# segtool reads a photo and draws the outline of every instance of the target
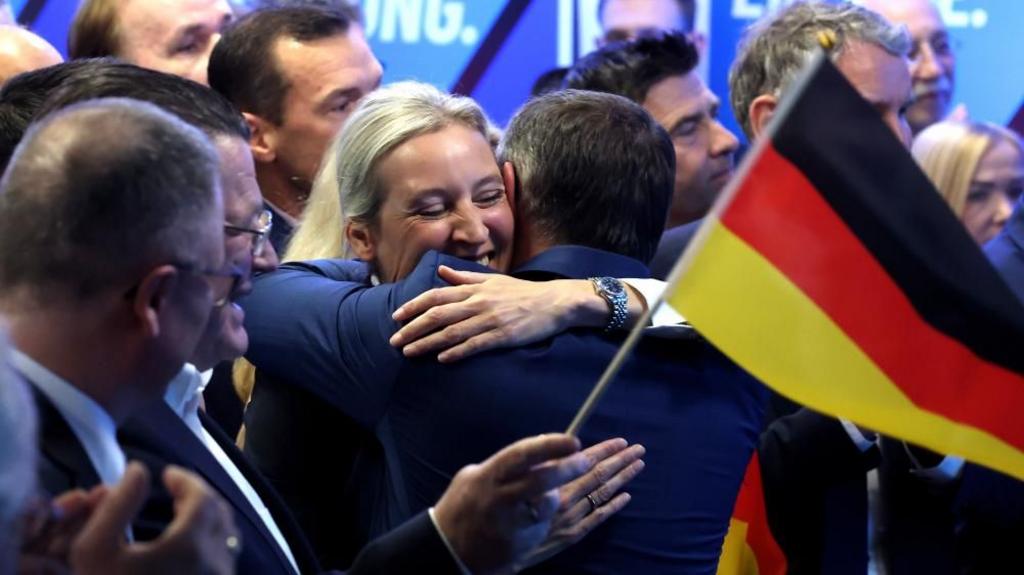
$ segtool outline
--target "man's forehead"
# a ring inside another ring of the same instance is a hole
[[[866,7],[879,13],[892,23],[906,25],[909,33],[916,38],[927,37],[938,31],[945,31],[946,28],[938,8],[929,0],[872,0],[864,3]]]
[[[221,183],[225,214],[228,219],[239,218],[250,219],[262,209],[262,202],[248,143],[241,138],[222,136],[215,139],[220,162]]]
[[[380,78],[369,78],[370,75],[379,75],[379,65],[368,45],[357,28],[353,27],[347,31],[316,40],[303,41],[288,37],[282,37],[275,40],[273,51],[277,65],[290,84],[305,86],[308,90],[313,84],[324,90],[346,89],[352,87],[360,87],[365,83],[376,83]]]
[[[655,83],[649,89],[642,105],[656,116],[671,115],[673,120],[678,117],[704,111],[718,104],[718,99],[708,88],[695,72],[690,72],[686,74],[669,76]]]
[[[678,3],[674,0],[608,0],[600,17],[603,27],[607,30],[613,29],[624,30],[638,30],[643,29],[664,30],[679,29],[685,25]]]
[[[889,53],[879,46],[871,43],[851,41],[846,46],[836,62],[837,67],[864,99],[875,102],[881,99],[904,99],[910,96],[911,84],[911,77],[906,59]]]
[[[147,34],[159,33],[163,35],[170,35],[184,29],[198,26],[219,28],[233,13],[225,0],[128,0],[121,8],[119,16],[126,29],[130,30],[134,28]]]

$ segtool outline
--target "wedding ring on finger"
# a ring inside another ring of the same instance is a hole
[[[230,535],[225,539],[225,544],[229,552],[233,555],[238,555],[241,551],[241,543],[240,538],[236,535]]]
[[[600,505],[592,493],[586,495],[586,498],[590,504],[591,508],[589,513],[594,513]]]

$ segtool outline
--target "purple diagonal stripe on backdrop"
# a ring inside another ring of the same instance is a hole
[[[530,0],[510,0],[487,35],[484,39],[456,82],[452,86],[451,91],[463,95],[471,95],[482,77],[530,4]]]

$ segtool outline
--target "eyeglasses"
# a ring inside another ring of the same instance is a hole
[[[215,299],[213,303],[214,307],[221,307],[227,304],[236,292],[246,274],[243,270],[234,265],[227,269],[213,270],[203,269],[187,264],[171,264],[177,269],[183,272],[201,276],[206,280]]]
[[[252,252],[253,257],[258,257],[262,255],[267,241],[273,225],[273,218],[271,210],[264,210],[258,214],[256,221],[256,228],[248,228],[225,223],[224,228],[227,233],[234,235],[245,233],[253,235]]]

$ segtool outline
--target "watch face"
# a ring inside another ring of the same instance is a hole
[[[599,280],[602,289],[611,295],[617,295],[625,291],[621,282],[613,278],[608,277],[604,277]]]

